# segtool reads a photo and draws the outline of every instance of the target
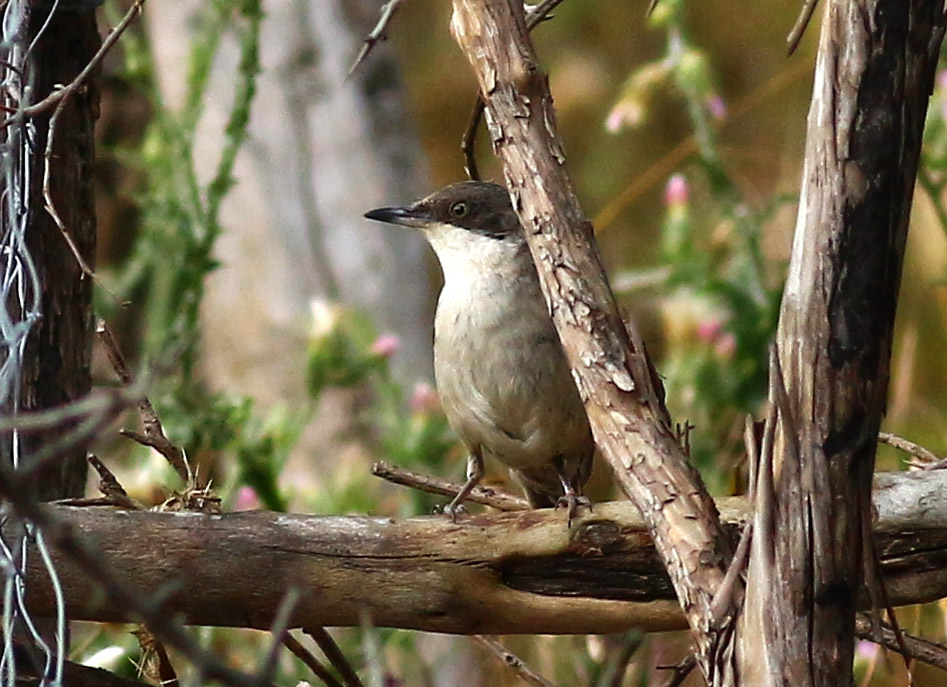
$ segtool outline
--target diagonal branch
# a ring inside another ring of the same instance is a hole
[[[504,175],[527,238],[551,312],[587,408],[596,441],[623,491],[642,511],[697,640],[699,664],[709,677],[713,641],[709,632],[713,597],[725,574],[730,548],[712,499],[675,438],[663,401],[663,392],[640,339],[629,340],[607,282],[590,224],[584,216],[563,165],[565,160],[546,77],[539,68],[520,5],[499,0],[454,0],[451,31],[477,74],[495,152],[504,164]]]

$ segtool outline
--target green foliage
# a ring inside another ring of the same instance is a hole
[[[387,359],[397,350],[398,340],[390,335],[380,335],[364,315],[341,305],[317,301],[312,304],[313,322],[307,354],[307,378],[309,393],[315,401],[327,386],[362,388],[370,398],[359,419],[379,457],[401,466],[432,472],[439,470],[447,453],[455,443],[434,391],[425,384],[418,384],[409,396],[402,385],[391,376]],[[369,477],[366,472],[336,483],[332,494],[320,494],[320,504],[333,512],[347,511],[368,512],[374,510],[377,494],[364,483]],[[413,513],[430,511],[435,503],[426,494],[405,491],[404,496],[412,501],[401,509]]]
[[[684,18],[684,2],[673,0],[659,3],[649,23],[666,34],[666,52],[660,59],[633,71],[609,117],[610,129],[640,125],[646,120],[647,104],[661,86],[669,89],[682,100],[690,119],[696,143],[695,170],[705,192],[697,205],[688,179],[681,173],[670,178],[665,196],[666,210],[661,236],[661,258],[668,271],[660,289],[665,313],[666,354],[657,367],[667,379],[668,399],[673,415],[696,426],[690,438],[692,459],[701,467],[706,479],[720,487],[723,477],[719,472],[740,450],[742,415],[756,411],[765,396],[768,352],[776,326],[783,274],[765,259],[759,246],[764,227],[775,211],[795,198],[778,195],[758,209],[751,209],[720,157],[715,125],[726,117],[726,105],[716,89],[710,59],[690,38]]]

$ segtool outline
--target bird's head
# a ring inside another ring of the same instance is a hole
[[[504,187],[493,183],[478,181],[466,181],[450,185],[408,206],[386,207],[366,212],[366,218],[383,222],[415,228],[422,232],[440,256],[443,249],[452,246],[460,247],[466,245],[472,249],[474,245],[484,244],[483,239],[515,244],[522,243],[523,239],[519,221],[511,205],[509,194]]]

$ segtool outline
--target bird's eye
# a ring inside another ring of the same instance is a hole
[[[468,212],[468,206],[465,202],[459,201],[461,202],[456,202],[450,206],[450,212],[453,217],[458,218],[464,217]]]

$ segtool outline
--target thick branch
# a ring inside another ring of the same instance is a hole
[[[707,631],[713,596],[724,575],[729,549],[715,508],[696,472],[690,467],[670,427],[660,388],[640,340],[629,340],[608,285],[590,224],[584,217],[563,166],[564,157],[546,77],[539,68],[527,32],[521,4],[504,0],[454,0],[451,30],[477,75],[494,150],[503,163],[506,182],[526,233],[547,301],[586,406],[597,444],[611,466],[621,489],[642,510],[691,626],[697,631],[700,658],[705,671],[710,639]]]
[[[851,681],[856,590],[872,568],[869,498],[878,430],[886,401],[889,359],[905,244],[924,121],[945,25],[944,0],[828,0],[825,10],[808,125],[806,157],[793,253],[781,310],[777,343],[780,379],[773,379],[777,402],[774,466],[762,465],[761,483],[772,475],[772,490],[758,493],[770,503],[757,509],[746,602],[747,614],[742,650],[745,684],[835,685]]]
[[[464,517],[457,525],[440,516],[395,520],[389,518],[304,516],[260,512],[211,515],[58,507],[51,510],[70,524],[75,535],[98,544],[105,563],[128,588],[149,594],[167,594],[165,610],[193,624],[269,628],[288,588],[296,587],[301,593],[291,626],[358,626],[366,610],[375,625],[457,633],[610,633],[637,627],[649,630],[679,629],[686,626],[667,575],[650,542],[643,519],[629,502],[599,504],[567,530],[562,511],[547,510]],[[947,472],[880,474],[876,493],[878,546],[892,597],[900,604],[925,602],[947,595],[947,501],[939,497],[947,490]],[[100,621],[128,620],[126,609],[107,604],[98,584],[60,552],[55,555],[70,618]],[[33,613],[50,614],[53,606],[44,572],[34,566],[28,586]],[[747,516],[744,498],[722,499],[720,508],[727,526],[735,530]],[[38,555],[29,559],[37,567]]]

